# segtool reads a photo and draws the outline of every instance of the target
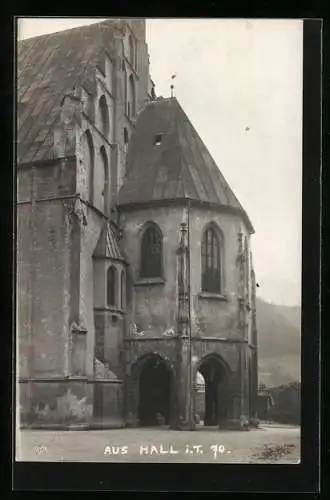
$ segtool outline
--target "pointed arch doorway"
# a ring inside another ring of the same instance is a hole
[[[210,354],[201,360],[198,365],[196,374],[199,374],[199,379],[203,379],[203,388],[204,398],[201,393],[196,396],[200,398],[196,403],[197,408],[202,417],[203,426],[217,426],[230,417],[231,409],[229,394],[230,373],[229,369],[220,356],[216,354]]]
[[[171,369],[166,361],[160,355],[154,354],[150,354],[140,361],[140,368],[138,378],[138,396],[137,415],[140,426],[146,426],[169,425],[171,420],[173,391],[173,379]]]

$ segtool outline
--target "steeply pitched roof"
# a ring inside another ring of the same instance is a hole
[[[111,258],[117,260],[125,261],[125,258],[121,252],[117,234],[114,227],[112,223],[107,221],[104,225],[103,229],[101,233],[93,255],[95,257],[104,257]]]
[[[94,92],[94,72],[96,65],[103,65],[102,56],[104,48],[111,54],[112,48],[114,26],[113,19],[103,22],[19,41],[17,48],[17,90],[18,112],[18,161],[22,163],[53,158],[53,130],[60,116],[62,97],[67,93],[83,84],[87,91]]]
[[[190,121],[175,97],[166,99],[158,99],[147,104],[138,117],[135,129],[131,138],[127,155],[126,174],[123,185],[120,191],[118,204],[121,206],[162,200],[185,199],[208,203],[236,210],[243,215],[252,233],[253,228],[244,210],[231,189]],[[155,145],[155,139],[157,135],[161,135],[161,145]]]

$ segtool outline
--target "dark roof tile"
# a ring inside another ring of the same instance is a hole
[[[113,40],[114,24],[112,20],[28,39],[19,42],[17,49],[17,66],[18,84],[17,88],[18,112],[18,160],[22,163],[35,159],[35,154],[40,159],[47,159],[53,156],[52,149],[48,143],[45,148],[41,144],[35,145],[35,141],[39,142],[41,137],[49,137],[60,116],[61,104],[63,95],[74,88],[85,86],[88,91],[93,93],[95,89],[94,75],[96,64],[102,64],[102,56],[105,48],[111,55],[113,48]],[[40,152],[48,156],[40,157]]]

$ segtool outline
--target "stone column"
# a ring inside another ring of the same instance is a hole
[[[245,316],[244,303],[245,287],[244,264],[243,241],[243,235],[240,231],[238,235],[238,249],[237,260],[238,282],[237,290],[238,292],[238,315],[237,328],[239,336],[243,340],[245,332]],[[244,354],[242,348],[242,344],[238,344],[238,358],[239,394],[239,415],[237,415],[237,403],[236,401],[235,414],[236,412],[235,419],[239,418],[243,415],[244,411]]]
[[[238,311],[237,324],[237,332],[242,342],[238,344],[238,355],[239,359],[238,364],[239,388],[239,416],[235,414],[235,419],[239,418],[241,422],[247,419],[247,400],[246,402],[247,395],[245,379],[247,377],[246,362],[246,345],[244,341],[246,340],[246,281],[245,264],[246,266],[243,244],[243,234],[239,231],[238,238],[237,269],[237,277],[238,281],[237,286]],[[235,413],[236,413],[238,409],[236,408]]]
[[[131,354],[134,349],[130,341],[129,343],[126,343],[124,356],[125,356],[124,384],[124,419],[127,427],[138,427],[139,424],[138,419],[138,373],[132,369],[132,358]]]
[[[251,274],[251,286],[252,290],[251,297],[252,321],[251,329],[252,329],[251,339],[252,341],[252,346],[251,373],[252,379],[251,388],[252,394],[250,395],[251,401],[251,406],[252,414],[257,412],[258,383],[258,339],[256,319],[256,286],[255,273],[252,267]]]
[[[192,390],[192,374],[191,351],[191,336],[190,305],[189,296],[190,290],[189,281],[189,255],[188,232],[187,224],[184,221],[180,226],[180,241],[178,251],[178,328],[177,351],[178,385],[177,384],[178,396],[178,416],[176,426],[180,429],[188,429],[193,430],[195,427],[195,421],[193,413]]]
[[[27,295],[28,299],[28,309],[29,313],[28,318],[27,345],[27,374],[28,378],[26,396],[27,405],[26,412],[29,417],[33,415],[33,383],[30,379],[34,377],[34,362],[36,353],[34,349],[35,343],[34,335],[35,319],[35,282],[38,275],[36,271],[37,230],[37,212],[36,201],[37,193],[36,176],[37,174],[35,165],[32,165],[31,172],[31,198],[29,227],[30,233],[30,263]],[[24,327],[19,330],[24,332]],[[18,343],[21,341],[18,338]]]
[[[111,182],[110,185],[111,208],[112,213],[116,212],[116,207],[118,191],[120,187],[123,175],[122,152],[122,138],[124,122],[123,120],[124,114],[124,83],[123,78],[124,74],[122,70],[123,52],[123,38],[119,31],[114,34],[114,49],[113,72],[113,79],[112,86],[114,98],[113,127],[113,140],[114,146],[112,149],[110,175]]]

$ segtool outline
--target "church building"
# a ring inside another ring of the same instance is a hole
[[[251,235],[255,233],[250,220],[176,98],[157,97],[149,71],[149,59],[144,19],[112,20],[24,40],[18,43],[17,58],[17,395],[21,427],[50,428],[112,428],[163,425],[170,428],[195,430],[202,425],[220,428],[239,427],[256,413],[258,379],[255,280],[251,254]]]

